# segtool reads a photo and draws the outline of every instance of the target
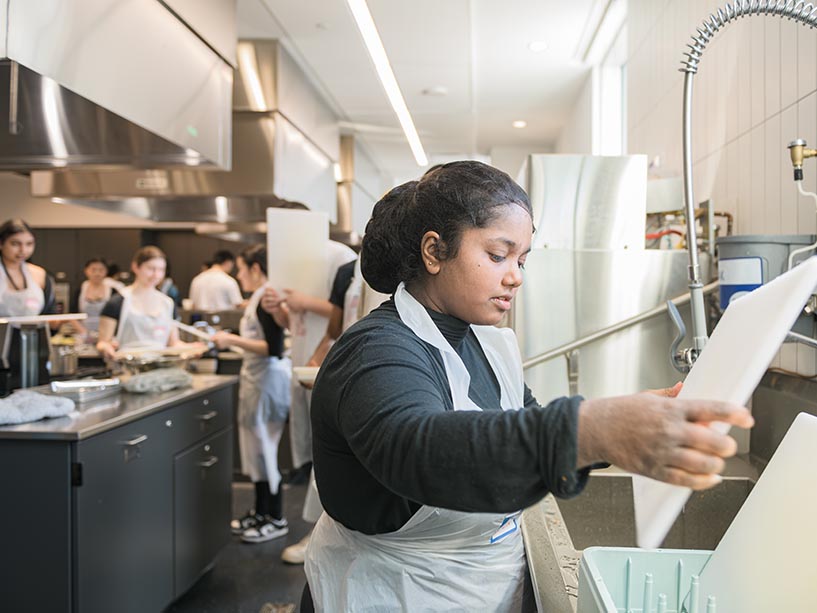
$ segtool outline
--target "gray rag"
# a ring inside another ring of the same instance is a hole
[[[192,385],[193,377],[187,372],[178,368],[167,368],[165,369],[159,369],[131,376],[128,380],[123,381],[123,386],[126,391],[134,393],[141,393],[162,392],[167,391],[181,387],[186,387]]]
[[[45,418],[51,418],[65,416],[74,410],[75,406],[74,401],[67,398],[43,394],[27,390],[18,390],[8,397],[0,400],[0,424],[4,425],[25,423],[39,420]]]

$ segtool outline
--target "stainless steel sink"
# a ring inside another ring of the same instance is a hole
[[[558,505],[575,549],[580,550],[593,546],[613,546],[636,547],[635,528],[631,475],[619,472],[602,472],[591,476],[584,492],[576,498],[569,500],[558,500]],[[712,489],[693,493],[661,546],[667,548],[714,550],[753,487],[755,481],[747,477],[726,477],[722,483]]]

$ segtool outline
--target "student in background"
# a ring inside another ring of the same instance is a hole
[[[190,286],[189,297],[193,304],[193,309],[200,311],[215,311],[231,309],[236,307],[242,303],[242,295],[237,282],[231,275],[235,262],[235,258],[232,253],[226,250],[220,250],[215,253],[212,263],[208,268],[192,279]]]

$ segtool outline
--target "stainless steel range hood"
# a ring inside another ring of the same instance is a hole
[[[214,0],[198,4],[194,11],[177,2],[174,10],[160,0],[65,0],[45,2],[26,0],[0,0],[0,117],[8,120],[0,129],[0,170],[27,170],[70,166],[121,167],[191,166],[229,169],[232,77],[235,60],[235,0]],[[195,16],[195,27],[182,19]]]
[[[32,195],[48,197],[60,202],[89,206],[163,222],[203,222],[241,225],[231,228],[225,225],[210,228],[211,232],[221,231],[233,237],[260,228],[246,225],[265,221],[265,208],[272,206],[290,206],[293,200],[302,201],[311,208],[327,212],[334,222],[337,206],[334,161],[338,156],[337,151],[326,151],[333,146],[339,148],[339,129],[334,114],[324,111],[321,123],[325,140],[319,144],[296,126],[292,117],[302,106],[321,99],[315,94],[303,93],[292,101],[293,83],[306,81],[277,41],[240,41],[237,50],[237,65],[233,95],[232,143],[232,170],[228,172],[165,168],[145,170],[93,171],[71,169],[31,172]],[[287,92],[282,91],[280,81],[285,78]],[[320,109],[309,116],[320,115]]]

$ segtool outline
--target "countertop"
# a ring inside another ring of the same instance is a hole
[[[97,401],[76,405],[76,410],[67,416],[11,426],[0,426],[0,440],[9,439],[76,441],[81,440],[144,417],[168,407],[238,383],[238,377],[234,375],[194,374],[192,386],[159,393],[139,394],[122,391],[119,395],[103,398]]]

